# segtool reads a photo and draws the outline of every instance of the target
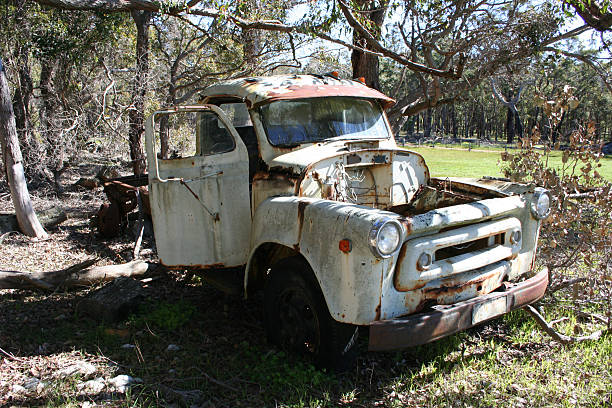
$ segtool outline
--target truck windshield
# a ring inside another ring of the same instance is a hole
[[[290,146],[332,139],[361,139],[365,138],[380,139],[388,138],[390,134],[381,108],[377,102],[372,100],[349,97],[329,97],[325,98],[314,98],[294,100],[283,100],[270,103],[261,107],[261,117],[270,143],[275,146]]]

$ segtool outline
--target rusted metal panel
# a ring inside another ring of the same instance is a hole
[[[367,148],[338,154],[336,149],[333,155],[310,163],[303,172],[304,176],[298,194],[304,196],[320,198],[353,203],[384,209],[394,205],[409,202],[422,185],[427,183],[429,176],[427,167],[421,165],[422,157],[416,154],[392,149],[373,149]],[[292,160],[281,156],[274,160],[286,162]]]
[[[473,178],[465,178],[451,177],[449,178],[436,178],[431,181],[449,186],[449,188],[474,194],[487,195],[496,194],[499,196],[503,196],[532,193],[535,187],[533,184],[525,184],[509,181],[511,180],[491,177]]]
[[[512,281],[531,270],[536,248],[540,223],[531,216],[527,205],[531,199],[530,193],[525,195],[491,199],[439,209],[411,217],[400,218],[408,234],[407,241],[399,252],[395,267],[395,278],[407,270],[412,270],[412,279],[407,279],[398,289],[413,289],[405,291],[398,290],[393,280],[393,288],[386,288],[382,309],[382,318],[392,318],[417,312],[428,302],[446,304],[490,292],[500,286],[503,280]],[[482,241],[485,245],[468,250],[463,255],[460,251],[443,259],[440,263],[447,272],[454,272],[454,267],[445,264],[459,261],[460,270],[465,270],[474,261],[473,268],[491,262],[490,266],[483,269],[474,269],[454,274],[441,273],[431,280],[418,278],[416,268],[416,259],[421,255],[410,250],[414,248],[411,242],[421,240],[426,243],[443,234],[451,235],[462,231]],[[496,246],[507,242],[505,235],[501,243],[499,234],[492,236],[489,241],[482,236],[478,238],[478,225],[499,225],[510,218],[515,230],[520,228],[521,244],[513,247],[511,252]],[[489,268],[498,269],[499,274],[495,276],[486,276]],[[507,259],[503,259],[503,255],[509,255]],[[478,279],[487,278],[479,283]],[[452,257],[460,254],[459,258]]]
[[[440,229],[478,222],[488,220],[497,217],[507,216],[515,212],[526,208],[526,201],[524,196],[513,196],[511,197],[490,199],[433,210],[426,213],[417,215],[406,219],[413,234],[439,231]]]
[[[381,282],[392,280],[392,259],[380,259],[373,257],[368,242],[368,233],[373,224],[382,215],[395,216],[395,214],[353,204],[318,199],[299,197],[274,197],[266,200],[259,205],[253,217],[253,226],[251,234],[251,255],[262,245],[271,242],[297,249],[310,264],[318,280],[329,310],[334,319],[362,326],[380,317]],[[339,242],[348,237],[351,241],[352,247],[349,253],[342,252],[339,248]],[[245,274],[245,288],[248,284],[248,274]]]
[[[536,301],[544,295],[548,282],[548,271],[544,269],[532,278],[517,284],[510,284],[501,291],[492,293],[448,306],[434,306],[432,311],[413,315],[407,317],[375,322],[370,325],[369,350],[378,351],[396,349],[424,344],[466,329],[474,325],[493,318]],[[500,308],[500,302],[505,302],[505,307]]]
[[[517,218],[511,217],[500,220],[482,223],[451,230],[430,236],[408,240],[402,249],[405,254],[400,263],[397,264],[395,274],[395,287],[401,291],[410,291],[422,287],[431,280],[454,275],[483,267],[502,260],[514,258],[519,253],[521,241],[513,242],[510,235],[516,232],[520,234],[521,228],[520,222]],[[492,240],[488,246],[484,248],[462,253],[452,257],[439,260],[437,254],[439,250],[450,247],[466,247],[469,243],[482,239],[493,238],[499,235],[503,242]],[[424,269],[418,267],[418,258],[424,254],[428,255],[433,262]]]
[[[249,201],[248,172],[248,157],[246,147],[221,110],[215,106],[200,106],[181,109],[176,108],[156,113],[149,118],[146,129],[147,158],[150,171],[149,176],[150,200],[158,254],[164,264],[170,266],[212,266],[221,264],[225,267],[244,265],[247,259],[251,216]],[[155,149],[153,130],[155,117],[162,113],[201,111],[214,112],[224,124],[234,139],[236,149],[225,153],[168,160],[158,160]]]
[[[257,161],[257,167],[250,175],[246,147],[218,107],[205,105],[170,109],[176,111],[208,110],[217,113],[236,141],[235,151],[213,156],[158,161],[152,139],[152,120],[147,123],[147,154],[151,171],[150,184],[152,210],[160,259],[167,265],[190,265],[202,269],[219,269],[246,264],[247,271],[270,246],[279,254],[301,254],[313,269],[332,317],[339,321],[361,325],[397,318],[422,310],[428,305],[461,304],[469,298],[479,299],[532,269],[540,223],[531,216],[529,209],[533,188],[491,181],[430,178],[429,169],[420,155],[398,148],[391,134],[360,140],[333,139],[292,146],[272,146],[268,140],[259,113],[259,105],[282,99],[340,96],[376,99],[385,104],[392,103],[391,99],[358,83],[319,76],[281,76],[270,78],[248,78],[222,82],[204,91],[204,100],[245,101],[259,148],[250,158]],[[401,250],[386,257],[372,249],[369,237],[373,226],[388,218],[402,225]],[[502,301],[494,300],[455,316],[456,322],[445,314],[439,334],[444,335],[502,312]],[[532,294],[526,289],[515,289],[509,304],[520,304]],[[430,251],[432,264],[418,268],[419,254]],[[439,335],[426,323],[423,336],[432,339]],[[248,286],[249,273],[245,273],[243,285]],[[511,238],[516,231],[521,235],[521,240]]]
[[[386,108],[392,106],[395,101],[382,93],[357,81],[337,79],[331,76],[299,75],[280,75],[276,76],[244,78],[222,81],[207,88],[201,95],[205,103],[212,97],[231,96],[248,101],[249,107],[255,107],[260,104],[280,100],[337,96],[367,98],[380,100]]]

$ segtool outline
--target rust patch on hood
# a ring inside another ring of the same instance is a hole
[[[297,242],[295,246],[293,246],[298,248],[294,248],[299,251],[299,243],[301,242],[302,230],[303,230],[304,214],[305,208],[311,203],[307,201],[299,201],[298,204],[298,211],[297,215],[298,221],[298,231]]]

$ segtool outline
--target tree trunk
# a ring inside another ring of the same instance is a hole
[[[33,90],[33,83],[31,78],[28,54],[29,50],[20,50],[17,58],[19,66],[18,74],[19,84],[14,93],[13,102],[13,106],[16,124],[16,128],[18,132],[19,139],[24,147],[29,147],[32,142],[30,135],[29,108]],[[27,159],[28,157],[28,151],[24,150]]]
[[[429,138],[431,134],[432,114],[432,109],[430,108],[425,111],[424,116],[424,121],[423,125],[424,129],[424,138]]]
[[[18,141],[13,108],[10,96],[9,87],[4,68],[0,57],[0,142],[2,150],[2,154],[12,199],[20,228],[28,236],[39,238],[45,238],[48,236],[41,225],[33,209],[26,183],[22,161],[22,157]]]
[[[523,128],[519,113],[517,109],[515,107],[514,116],[514,121],[516,132],[515,132],[519,139],[523,137]]]
[[[507,108],[506,129],[506,143],[511,145],[514,141],[515,131],[515,127],[514,123],[515,115],[512,109],[511,108]]]
[[[159,121],[160,154],[162,159],[168,159],[170,151],[170,130],[169,115],[161,115]],[[176,72],[171,72],[170,82],[169,86],[168,95],[166,99],[166,106],[173,106],[177,104],[176,97],[177,92],[176,89]],[[174,69],[171,71],[175,71]]]
[[[378,56],[357,50],[353,50],[351,54],[351,61],[353,78],[357,78],[364,77],[366,85],[375,89],[380,90],[381,89],[379,77],[379,61]],[[378,40],[381,35],[381,30],[384,20],[388,4],[388,0],[384,0],[379,3],[372,0],[357,0],[356,4],[360,11],[369,11],[363,15],[369,20],[371,27],[375,27],[375,36]],[[361,48],[367,48],[367,44],[366,39],[354,31],[353,36],[353,44]]]
[[[15,89],[13,97],[13,107],[18,135],[18,137],[25,159],[26,165],[31,157],[30,150],[36,141],[31,138],[30,127],[30,114],[29,109],[34,87],[31,75],[29,55],[30,53],[30,44],[26,41],[18,41],[15,47],[13,56],[17,62],[18,70],[17,75],[18,85]],[[14,21],[10,23],[21,28],[26,32],[30,31],[29,21],[27,17],[26,0],[12,0],[11,2],[15,11],[13,16]]]
[[[61,176],[67,168],[65,164],[65,155],[66,149],[60,128],[62,126],[57,123],[57,115],[59,100],[58,93],[54,84],[54,71],[61,72],[65,76],[65,71],[61,69],[56,69],[60,63],[56,60],[48,59],[42,59],[41,64],[40,82],[39,85],[42,105],[39,111],[41,124],[43,129],[44,137],[47,142],[47,169],[51,172],[56,192],[62,194],[64,190],[61,184]]]
[[[244,29],[243,27],[241,34],[243,49],[243,56],[247,72],[248,75],[256,71],[259,65],[259,59],[262,47],[262,30]],[[247,0],[245,6],[245,13],[239,12],[238,15],[247,20],[258,19],[254,15],[260,6],[257,0]]]
[[[149,11],[132,11],[131,14],[137,29],[136,56],[136,70],[134,78],[132,94],[132,106],[129,112],[129,145],[133,171],[136,176],[144,173],[146,169],[145,157],[142,142],[144,131],[144,107],[147,88],[147,83],[149,67],[149,25],[152,13]]]
[[[453,130],[453,139],[457,140],[457,134],[459,130],[457,127],[457,114],[455,110],[455,105],[454,103],[451,109],[451,126]]]

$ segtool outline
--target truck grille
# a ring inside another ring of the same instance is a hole
[[[420,289],[426,286],[434,288],[434,281],[452,278],[456,285],[460,285],[474,279],[474,275],[491,269],[500,265],[500,261],[509,260],[516,257],[520,249],[521,223],[517,218],[511,217],[505,219],[470,225],[430,235],[409,240],[403,246],[398,259],[394,281],[396,289],[400,291],[408,291]],[[423,266],[418,261],[420,256],[431,264]],[[501,271],[506,268],[494,268]],[[465,282],[461,281],[464,274]]]

